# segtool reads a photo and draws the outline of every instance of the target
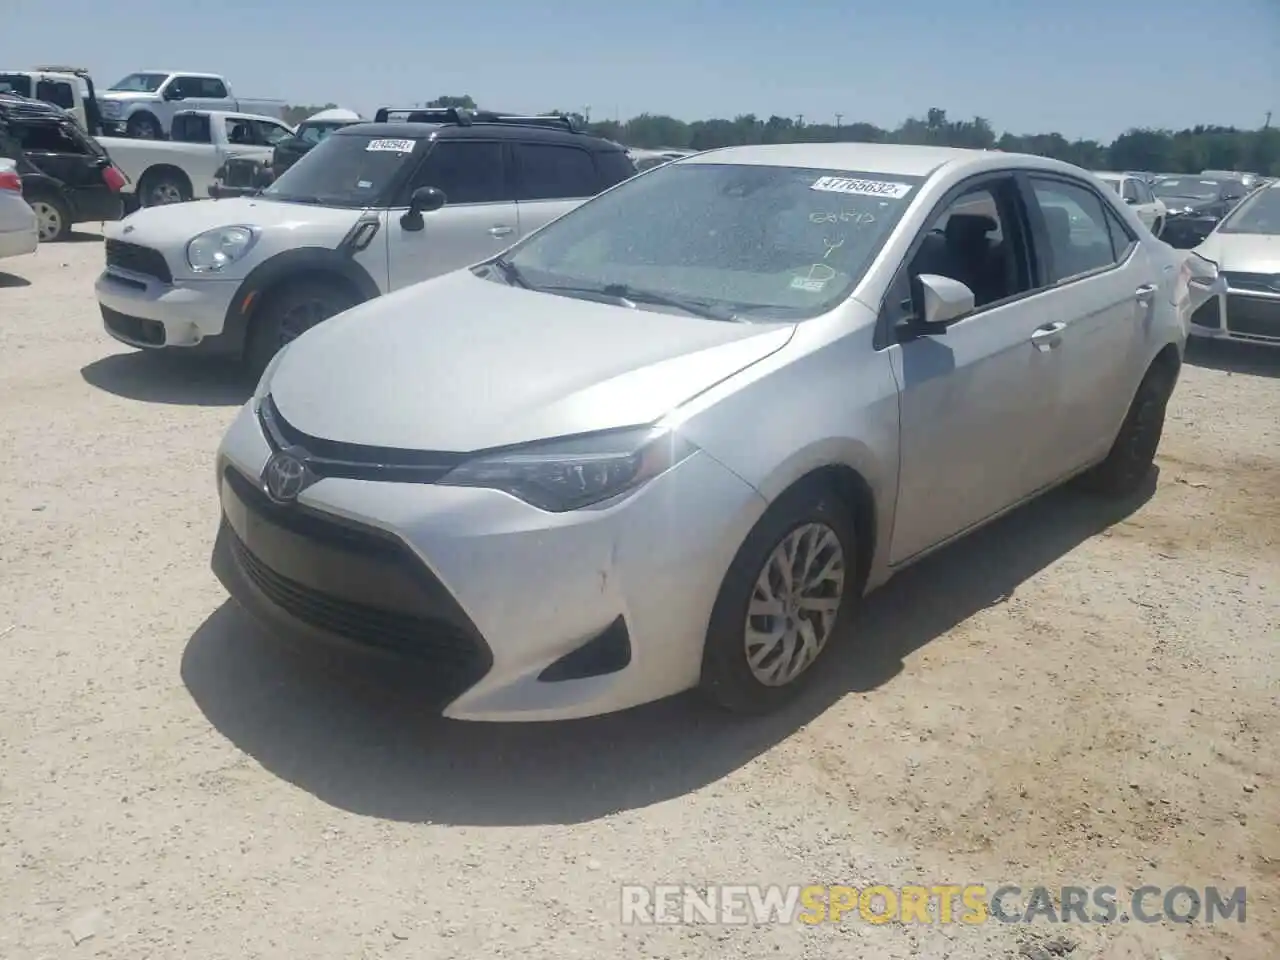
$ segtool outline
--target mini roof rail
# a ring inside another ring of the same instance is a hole
[[[405,115],[405,122],[422,123],[452,123],[461,126],[471,125],[471,111],[453,107],[441,108],[423,107],[401,108],[381,107],[375,112],[374,123],[386,123],[394,115]]]
[[[572,117],[562,114],[554,114],[534,116],[504,114],[494,111],[476,111],[473,115],[473,122],[494,123],[560,128],[576,133],[581,132],[581,128],[577,124]]]

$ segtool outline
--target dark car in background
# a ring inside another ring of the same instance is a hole
[[[1190,249],[1204,240],[1214,228],[1250,191],[1239,179],[1207,177],[1199,174],[1189,174],[1160,178],[1152,187],[1154,195],[1164,203],[1168,212],[1162,239],[1176,248]]]
[[[24,198],[37,215],[41,243],[65,239],[75,223],[117,221],[124,213],[120,190],[127,182],[125,175],[114,166],[106,150],[92,137],[86,133],[69,113],[50,104],[20,96],[0,94],[0,157],[13,160],[22,181]]]

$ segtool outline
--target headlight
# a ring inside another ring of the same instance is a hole
[[[113,101],[103,101],[100,106],[102,115],[107,118],[119,118],[121,114],[121,103]]]
[[[461,464],[440,480],[441,484],[499,489],[545,511],[564,512],[604,501],[637,488],[689,456],[697,448],[670,430],[644,427],[593,434],[533,444],[481,456]]]
[[[186,255],[191,269],[198,273],[218,272],[242,257],[255,243],[258,234],[251,226],[231,226],[210,230],[198,235],[187,244]]]

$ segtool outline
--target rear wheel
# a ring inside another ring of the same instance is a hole
[[[63,200],[52,194],[41,194],[28,201],[37,219],[39,242],[46,243],[64,240],[70,233],[72,224],[69,209]]]
[[[1176,378],[1174,372],[1160,363],[1149,369],[1138,389],[1111,449],[1104,460],[1076,479],[1076,485],[1088,493],[1111,498],[1124,498],[1136,492],[1148,477],[1161,439],[1167,406]]]
[[[814,485],[794,488],[775,502],[744,542],[726,575],[712,613],[703,654],[701,690],[714,704],[736,713],[755,714],[771,711],[793,698],[813,675],[813,666],[830,646],[836,630],[849,613],[856,591],[856,580],[853,519],[840,501],[825,487]]]
[[[320,279],[299,279],[288,283],[270,293],[255,313],[246,350],[246,361],[255,375],[263,372],[271,359],[282,347],[321,322],[355,305],[358,299],[343,285]]]

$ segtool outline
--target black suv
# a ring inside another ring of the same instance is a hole
[[[23,183],[24,198],[37,214],[41,243],[65,239],[75,223],[117,220],[124,214],[120,189],[128,180],[112,163],[105,149],[83,131],[70,115],[55,106],[20,96],[0,94],[0,157],[14,160]]]

